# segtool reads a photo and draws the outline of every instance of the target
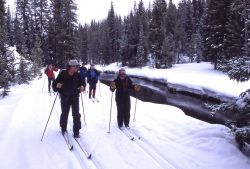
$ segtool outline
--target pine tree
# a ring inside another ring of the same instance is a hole
[[[241,5],[240,7],[238,4],[232,3],[230,10],[229,16],[228,17],[228,21],[226,25],[227,33],[225,34],[224,41],[224,49],[225,59],[228,60],[233,58],[234,57],[238,58],[241,57],[245,54],[244,46],[245,42],[244,35],[245,37],[244,31],[245,27],[244,22],[244,17],[243,13],[244,7]],[[235,1],[238,2],[240,1]]]
[[[78,42],[79,48],[79,54],[80,58],[83,63],[87,64],[88,62],[87,58],[89,57],[87,56],[88,50],[88,35],[87,37],[88,32],[88,28],[86,24],[85,23],[84,27],[81,25],[79,25],[79,44]]]
[[[25,54],[23,55],[29,56],[30,52],[31,52],[32,36],[31,29],[33,25],[31,25],[30,20],[31,22],[30,17],[31,12],[30,7],[30,1],[28,0],[16,0],[16,18],[20,23],[20,27],[22,28],[23,42],[27,49],[27,55]],[[26,58],[29,59],[31,58]],[[19,43],[18,45],[20,45]],[[22,43],[21,45],[23,45]],[[20,50],[19,52],[21,52]]]
[[[57,34],[55,30],[55,23],[54,23],[52,18],[50,18],[49,22],[48,33],[46,42],[47,42],[48,55],[45,55],[45,64],[48,65],[49,63],[54,63],[52,62],[53,60],[55,65],[59,66],[55,61],[56,59],[54,58],[58,57],[58,54],[56,55],[58,49],[56,48],[58,48],[58,44],[56,43],[58,43],[57,39],[60,39],[55,35]]]
[[[76,15],[76,11],[77,9],[75,4],[73,0],[64,0],[66,1],[58,0],[51,0],[51,4],[50,8],[51,8],[52,17],[49,22],[48,42],[49,56],[50,58],[46,59],[51,61],[51,60],[57,65],[60,67],[64,67],[67,63],[69,59],[76,58],[77,53],[76,44],[76,37],[75,33],[77,20]]]
[[[136,57],[137,53],[136,54],[137,49],[137,47],[139,40],[139,34],[138,19],[135,14],[131,11],[129,16],[128,18],[127,29],[128,29],[127,33],[128,45],[128,57],[127,55],[128,62],[128,66],[132,67],[136,67],[137,65],[137,61]]]
[[[167,8],[166,1],[164,0],[155,0],[153,5],[152,16],[152,17],[149,28],[149,41],[150,49],[153,59],[153,61],[154,59],[156,64],[155,67],[159,69],[161,64],[160,61],[162,58],[161,54],[162,46],[164,38],[165,31],[164,28],[165,28],[164,21],[164,17],[166,13]]]
[[[129,47],[128,40],[128,25],[129,23],[128,18],[125,17],[124,20],[124,25],[121,38],[119,44],[120,42],[120,50],[121,56],[120,61],[122,64],[122,66],[126,66],[128,62],[128,45]]]
[[[5,0],[0,0],[0,89],[3,89],[3,91],[0,95],[4,97],[8,95],[9,91],[10,93],[9,89],[11,78],[9,63],[7,52],[7,43],[6,45],[7,39],[6,21],[5,8]]]
[[[193,56],[192,45],[192,38],[194,27],[193,19],[192,14],[192,5],[191,0],[188,0],[187,3],[186,9],[185,28],[185,50],[187,55],[190,59],[191,63],[192,61]]]
[[[162,60],[161,62],[164,66],[164,68],[171,68],[172,66],[175,54],[174,49],[174,41],[173,36],[170,32],[170,34],[166,35],[163,42],[162,50],[161,54],[162,56]]]
[[[48,49],[48,37],[49,21],[51,13],[51,11],[49,9],[49,5],[48,0],[42,0],[38,1],[38,19],[39,25],[38,23],[38,28],[40,28],[39,34],[38,34],[41,39],[42,44],[41,49],[43,50],[44,56],[45,58],[49,56]]]
[[[102,26],[102,30],[103,38],[102,37],[101,42],[104,42],[103,47],[102,45],[103,59],[105,64],[108,64],[109,62],[109,45],[108,41],[109,43],[109,38],[108,25],[107,21],[104,21]]]
[[[10,13],[10,8],[9,5],[7,9],[6,20],[6,24],[7,38],[8,43],[10,46],[14,46],[13,35],[13,26],[12,17]]]
[[[31,78],[30,73],[31,75],[30,67],[27,65],[31,65],[30,61],[26,59],[31,57],[26,55],[30,55],[28,53],[28,49],[25,44],[23,46],[22,44],[22,48],[21,50],[22,54],[19,55],[19,57],[18,62],[17,60],[18,66],[16,76],[16,82],[19,84],[29,84],[29,80],[31,80]]]
[[[184,10],[185,12],[185,7],[186,7],[184,2],[180,2],[182,3],[179,3],[177,13],[177,19],[176,24],[174,30],[174,34],[175,46],[177,54],[176,53],[177,57],[176,63],[180,63],[181,58],[181,55],[185,53],[185,34],[186,36],[185,29],[185,20],[184,22],[185,15]]]
[[[176,27],[177,17],[177,11],[176,7],[173,3],[172,0],[170,0],[169,3],[166,13],[165,19],[166,29],[166,33],[168,34],[172,34],[173,36],[174,32],[174,28]]]
[[[146,53],[145,48],[146,44],[145,46],[146,41],[144,35],[143,26],[141,25],[139,36],[139,42],[137,48],[137,53],[136,60],[137,64],[136,65],[140,67],[145,66],[146,66],[147,60],[147,51]]]
[[[88,31],[88,60],[89,63],[96,63],[96,60],[97,62],[99,56],[98,55],[99,41],[98,34],[98,30],[99,24],[94,20],[91,21],[90,29]]]
[[[14,44],[16,47],[17,52],[21,53],[22,47],[23,42],[24,42],[23,34],[22,33],[22,29],[18,18],[16,14],[14,21],[14,24],[13,37]]]
[[[110,59],[109,63],[111,63],[115,61],[115,59],[117,52],[117,43],[116,38],[117,34],[116,36],[115,19],[115,14],[113,4],[113,2],[111,2],[111,7],[108,13],[107,24],[108,22],[109,42],[109,51]]]
[[[34,46],[31,52],[32,65],[31,69],[32,77],[41,76],[42,76],[41,72],[40,71],[43,65],[42,63],[43,53],[43,52],[41,48],[42,44],[41,42],[41,38],[37,35],[35,39],[34,43],[33,47]]]
[[[211,62],[212,61],[214,64],[214,68],[217,69],[217,67],[218,61],[222,60],[223,52],[223,43],[225,34],[227,33],[226,24],[228,20],[228,16],[231,2],[231,0],[221,0],[223,1],[210,0],[208,6],[206,18],[204,20],[205,22],[203,28],[203,37],[205,45],[204,46],[206,53],[205,53]]]
[[[174,35],[178,29],[177,28],[178,24],[177,19],[177,11],[176,7],[173,3],[172,0],[170,0],[169,3],[165,17],[166,33],[164,40],[166,42],[163,42],[163,47],[164,49],[162,49],[162,54],[166,52],[166,47],[164,45],[169,44],[167,45],[172,45],[171,47],[169,46],[168,49],[169,56],[170,52],[172,56],[171,55],[171,60],[167,61],[168,62],[164,61],[163,64],[165,64],[165,67],[172,67],[172,62],[173,64],[174,57],[176,54],[176,49],[179,44],[179,39],[178,35],[176,36],[174,36]],[[163,58],[166,58],[166,55],[164,55]],[[168,41],[171,40],[172,42]],[[168,65],[166,64],[167,62],[168,64]],[[170,56],[167,57],[169,57],[170,59]],[[162,59],[165,60],[167,59]],[[178,39],[175,39],[176,38]],[[170,50],[171,48],[171,51]]]
[[[139,29],[141,29],[140,24],[142,24],[142,27],[144,39],[143,45],[144,43],[144,46],[145,56],[146,58],[149,53],[149,46],[148,42],[149,36],[149,18],[148,13],[145,8],[144,5],[143,1],[141,0],[138,5],[137,16],[138,14],[138,25]],[[139,36],[139,40],[140,42],[140,38]],[[140,32],[139,35],[140,37]]]
[[[64,50],[64,52],[66,59],[66,60],[71,59],[77,58],[76,51],[76,37],[74,33],[76,29],[77,19],[76,13],[77,7],[74,1],[75,0],[64,0],[63,3],[63,30],[64,42],[63,44],[65,52]]]

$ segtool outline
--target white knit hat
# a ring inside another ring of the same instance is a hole
[[[75,60],[69,60],[69,61],[68,65],[71,66],[79,66],[79,65],[78,61],[74,59]]]

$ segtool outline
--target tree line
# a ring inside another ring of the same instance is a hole
[[[249,49],[249,32],[245,31],[248,26],[250,14],[246,13],[249,8],[247,0],[181,0],[177,6],[170,0],[154,0],[153,4],[145,4],[141,1],[133,7],[128,15],[123,17],[116,14],[114,7],[112,2],[106,19],[99,21],[92,20],[90,24],[79,24],[76,15],[77,7],[74,0],[16,0],[12,13],[10,7],[6,7],[5,0],[0,0],[0,46],[1,50],[0,57],[0,88],[5,90],[3,95],[7,95],[8,87],[12,82],[25,83],[39,74],[40,68],[48,63],[52,63],[59,67],[63,68],[69,59],[76,59],[84,63],[94,63],[103,65],[107,65],[114,62],[120,62],[123,66],[136,67],[149,66],[155,68],[170,68],[174,63],[207,61],[214,63],[214,68],[227,72],[231,78],[241,81],[245,81],[249,79],[248,65],[246,64],[250,54]],[[15,58],[12,51],[10,50],[9,46],[15,46],[21,58]]]

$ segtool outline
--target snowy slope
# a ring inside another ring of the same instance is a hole
[[[84,109],[87,125],[82,127],[81,134],[82,141],[86,147],[92,154],[92,160],[86,159],[77,145],[74,142],[74,151],[69,151],[60,133],[59,127],[60,105],[59,98],[56,102],[43,142],[40,141],[55,95],[50,96],[46,91],[47,82],[45,81],[44,93],[42,91],[43,79],[39,80],[35,80],[29,85],[14,86],[10,96],[0,100],[0,169],[70,169],[91,168],[114,169],[165,169],[169,168],[188,169],[220,169],[224,168],[231,169],[245,169],[250,167],[250,159],[244,156],[238,149],[232,135],[228,131],[226,127],[219,125],[213,125],[192,118],[185,115],[180,109],[166,105],[161,105],[138,101],[137,103],[136,122],[133,122],[135,99],[131,97],[131,126],[137,134],[141,135],[142,139],[129,140],[126,135],[117,129],[116,120],[116,105],[113,97],[113,102],[111,124],[111,133],[107,134],[111,101],[111,93],[106,85],[102,85],[98,86],[97,96],[101,102],[95,103],[88,99],[87,95],[83,94]],[[72,118],[70,115],[68,129],[72,134]],[[82,106],[80,110],[82,114]]]

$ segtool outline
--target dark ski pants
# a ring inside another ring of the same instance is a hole
[[[121,127],[123,126],[123,122],[125,126],[129,126],[130,116],[130,107],[131,109],[130,100],[130,96],[129,98],[125,98],[116,100],[117,108],[117,118],[118,126]]]
[[[54,80],[54,78],[49,78],[48,76],[48,90],[50,93],[51,89],[51,85]]]
[[[80,129],[81,129],[81,123],[80,118],[81,116],[79,112],[79,94],[75,95],[61,95],[61,108],[62,112],[60,118],[60,125],[62,129],[62,130],[66,130],[67,128],[68,117],[70,109],[70,106],[72,110],[73,122],[73,132],[77,134],[78,134]]]
[[[95,98],[96,88],[96,83],[89,83],[89,97],[90,99],[92,95],[93,98]]]

